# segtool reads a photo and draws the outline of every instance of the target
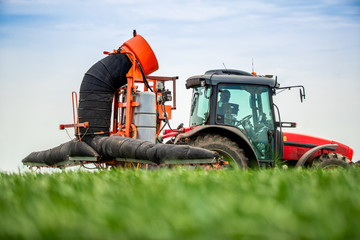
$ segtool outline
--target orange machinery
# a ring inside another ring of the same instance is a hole
[[[161,132],[162,122],[166,123],[171,117],[171,111],[176,108],[176,81],[179,77],[170,77],[148,76],[158,69],[158,63],[155,55],[151,48],[145,39],[134,31],[134,37],[123,44],[118,50],[114,50],[112,53],[104,52],[104,54],[111,54],[126,53],[132,63],[132,67],[127,74],[127,84],[123,86],[116,92],[114,97],[113,116],[112,128],[109,135],[116,136],[122,136],[126,137],[137,138],[137,129],[133,122],[133,117],[134,107],[139,106],[139,103],[134,100],[134,94],[141,89],[143,91],[153,91],[156,96],[156,110],[157,114],[156,121],[156,140]],[[172,88],[173,96],[171,96],[170,90],[158,89],[159,83],[163,84],[159,86],[164,86],[166,82],[172,82]],[[172,99],[172,106],[164,103]]]
[[[131,61],[132,65],[126,76],[127,78],[127,84],[121,87],[115,92],[113,104],[112,125],[110,132],[110,136],[120,136],[133,138],[137,139],[137,128],[133,122],[133,116],[134,108],[139,106],[139,102],[135,102],[134,95],[140,91],[151,91],[155,93],[156,115],[156,135],[154,142],[158,137],[163,126],[161,122],[167,123],[171,118],[171,111],[176,109],[176,81],[179,77],[170,77],[148,76],[158,69],[158,61],[152,49],[145,39],[134,30],[133,38],[125,42],[119,49],[112,52],[103,51],[105,55],[116,54],[126,54]],[[77,132],[79,141],[82,139],[79,129],[80,127],[89,128],[89,122],[79,123],[77,95],[74,91],[72,94],[73,114],[73,124],[61,124],[60,129],[73,127],[75,132]],[[166,82],[172,82],[172,97],[170,91],[163,88],[158,90],[159,83],[164,87]],[[164,103],[172,100],[172,105]],[[105,132],[97,132],[100,135]]]

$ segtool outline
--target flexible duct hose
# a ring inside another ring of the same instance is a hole
[[[111,54],[93,65],[85,74],[80,88],[79,111],[79,122],[89,122],[89,129],[80,128],[80,132],[83,137],[82,139],[89,144],[96,133],[105,132],[102,135],[108,136],[111,122],[112,105],[114,94],[119,88],[127,83],[126,75],[132,65],[132,64],[126,54]]]

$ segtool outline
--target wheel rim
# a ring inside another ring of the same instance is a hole
[[[214,151],[215,151],[220,154],[220,156],[224,161],[228,162],[229,169],[230,168],[239,168],[239,166],[233,157],[231,157],[231,155],[225,151],[220,149],[208,149]]]

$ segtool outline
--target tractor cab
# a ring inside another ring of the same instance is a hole
[[[236,70],[211,70],[200,76],[196,76],[192,77],[187,80],[186,87],[193,89],[193,94],[190,115],[190,127],[202,125],[213,125],[230,126],[234,128],[239,132],[239,136],[243,136],[250,144],[259,162],[269,162],[274,160],[275,146],[274,135],[276,127],[273,109],[272,96],[276,82],[273,78],[255,76],[247,72]]]

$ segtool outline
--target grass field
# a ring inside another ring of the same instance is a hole
[[[132,170],[119,170],[95,172],[73,171],[48,174],[38,173],[26,173],[18,174],[0,173],[0,239],[240,239],[360,239],[359,221],[360,217],[360,169],[310,170],[288,170],[274,169],[251,171],[232,170],[213,171],[176,169],[172,170],[163,169],[154,171]]]

